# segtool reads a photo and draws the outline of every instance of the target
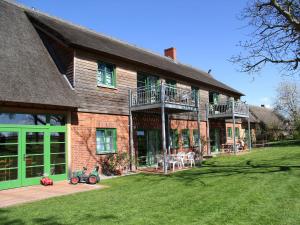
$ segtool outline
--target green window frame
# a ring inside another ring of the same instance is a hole
[[[111,87],[115,88],[116,86],[116,66],[112,64],[99,61],[98,63],[97,80],[97,85],[100,86]]]
[[[96,153],[99,154],[116,153],[117,151],[117,133],[115,128],[100,128],[96,129]]]
[[[189,148],[190,146],[189,130],[190,129],[183,129],[181,133],[182,142],[182,146],[185,148]]]
[[[232,138],[232,127],[228,127],[227,130],[227,136],[228,138]]]
[[[235,134],[236,138],[240,138],[240,130],[237,126],[235,129]]]
[[[198,138],[199,140],[198,135],[198,129],[193,129],[193,145],[197,147],[198,147]]]
[[[176,129],[171,129],[170,132],[170,137],[171,141],[170,146],[172,149],[178,148],[179,146],[178,130]]]

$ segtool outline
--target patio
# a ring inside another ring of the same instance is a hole
[[[61,181],[59,182],[55,182],[53,186],[47,186],[37,185],[11,189],[5,190],[0,191],[0,208],[2,208],[20,204],[25,203],[32,202],[49,198],[59,196],[68,195],[76,193],[100,189],[105,188],[105,186],[101,185],[89,185],[85,184],[71,185],[66,181]]]

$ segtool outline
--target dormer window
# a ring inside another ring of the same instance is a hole
[[[97,81],[97,85],[100,86],[110,87],[115,88],[116,86],[116,78],[115,65],[103,62],[98,62],[98,66]]]

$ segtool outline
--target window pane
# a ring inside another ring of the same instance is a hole
[[[26,147],[26,154],[43,154],[44,150],[44,144],[27,144]]]
[[[26,156],[26,166],[34,166],[43,165],[44,163],[44,155],[29,155],[31,156]]]
[[[106,73],[106,84],[112,86],[113,84],[113,74],[111,72],[107,72],[109,73]]]
[[[51,150],[51,153],[64,153],[65,151],[65,143],[51,143],[50,148],[51,148],[50,152]]]
[[[0,144],[0,156],[14,155],[18,155],[18,144]]]
[[[39,166],[37,167],[32,167],[26,168],[26,178],[35,177],[39,177],[43,175],[44,173],[44,166]]]
[[[59,174],[64,174],[66,171],[66,165],[64,164],[60,164],[58,165],[51,165],[51,173],[52,175]]]
[[[51,154],[51,164],[56,164],[65,163],[65,153],[61,154]]]
[[[0,113],[0,123],[3,124],[10,124],[29,125],[46,125],[46,116],[44,115],[29,114],[11,113]]]
[[[65,133],[63,132],[54,132],[56,133],[51,133],[50,141],[53,142],[65,142]]]
[[[0,160],[0,169],[7,168],[18,167],[18,156],[9,156],[7,157],[1,157]]]
[[[114,152],[115,150],[115,146],[114,146],[116,138],[114,129],[102,129],[96,131],[97,137],[96,136],[97,149],[97,153],[101,153],[103,152],[105,153],[110,152]]]
[[[18,143],[18,133],[16,132],[0,132],[0,144],[9,143]]]
[[[26,142],[29,143],[35,142],[35,143],[39,142],[43,142],[44,140],[44,133],[42,132],[27,132],[26,135]]]
[[[59,126],[64,126],[66,124],[66,120],[65,115],[50,115],[50,125]]]
[[[18,178],[18,169],[7,169],[5,170],[0,170],[0,182],[4,181],[15,180]]]

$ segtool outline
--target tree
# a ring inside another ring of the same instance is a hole
[[[280,113],[280,114],[284,115],[289,119],[293,129],[291,130],[298,131],[299,133],[300,130],[297,130],[300,128],[299,123],[300,125],[300,85],[296,82],[292,82],[286,81],[280,83],[276,91],[277,93],[276,99],[274,103],[274,109]]]
[[[248,26],[253,27],[254,31],[250,35],[249,40],[239,43],[239,46],[247,53],[243,54],[241,53],[232,57],[230,61],[237,64],[241,67],[241,71],[251,73],[259,72],[266,64],[279,64],[286,74],[294,74],[300,71],[299,61],[300,62],[300,0],[251,0],[241,14],[241,19],[248,21]]]

